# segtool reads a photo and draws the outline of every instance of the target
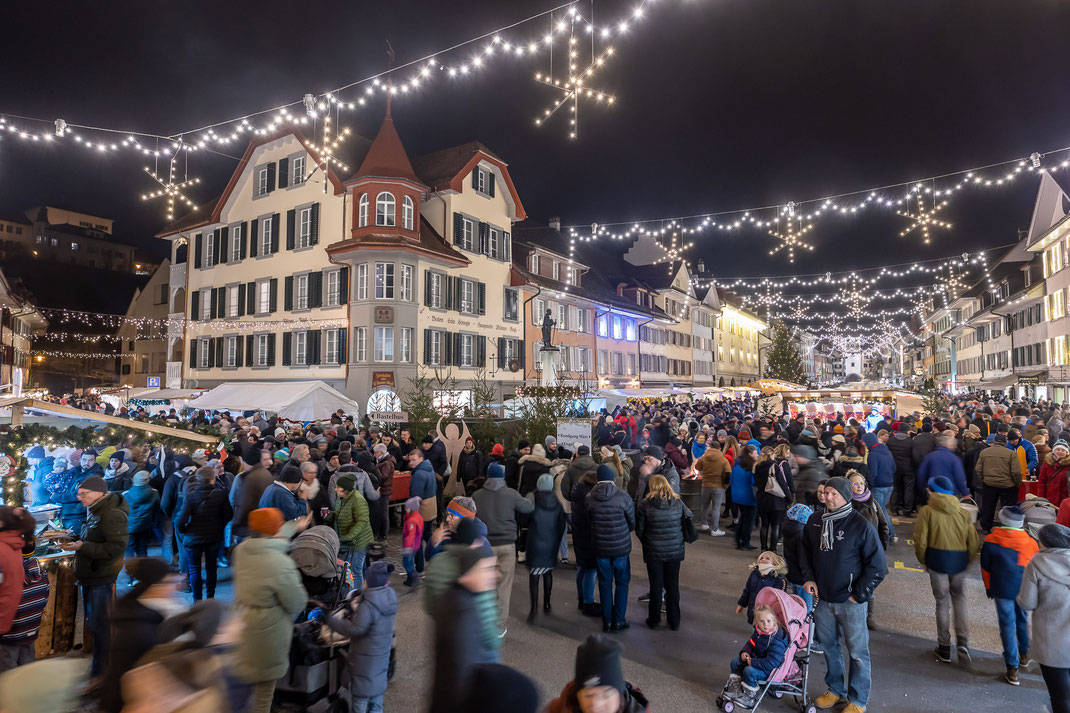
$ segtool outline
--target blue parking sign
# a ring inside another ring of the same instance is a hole
[[[160,377],[147,377],[147,387],[152,388],[160,388]]]

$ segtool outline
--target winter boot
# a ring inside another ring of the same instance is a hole
[[[725,694],[733,696],[740,693],[742,684],[740,676],[736,674],[731,674],[725,686]]]
[[[1020,686],[1019,673],[1019,667],[1015,666],[1006,666],[1006,673],[1003,678],[1009,684],[1015,686]]]
[[[938,660],[945,663],[951,663],[951,649],[950,645],[938,645],[934,652]]]
[[[846,703],[847,699],[836,694],[828,690],[826,693],[816,699],[813,703],[820,709],[827,709],[842,703]]]

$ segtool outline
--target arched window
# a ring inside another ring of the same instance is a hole
[[[358,227],[365,227],[368,225],[369,215],[369,196],[365,193],[360,196],[358,207]]]
[[[388,192],[382,192],[377,196],[376,203],[376,226],[396,226],[395,201],[394,196]]]
[[[403,201],[402,210],[403,228],[407,230],[413,230],[414,218],[414,203],[410,196],[404,196]]]

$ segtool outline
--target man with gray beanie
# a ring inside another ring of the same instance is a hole
[[[1041,528],[1039,534],[1040,550],[1025,568],[1021,588],[1016,599],[1018,606],[1027,611],[1032,611],[1032,643],[1029,654],[1039,663],[1049,694],[1053,713],[1070,713],[1070,628],[1065,625],[1070,619],[1070,528],[1057,524],[1048,524]]]
[[[811,516],[804,527],[799,564],[806,592],[821,597],[814,611],[817,641],[824,651],[827,668],[826,678],[827,692],[815,700],[815,704],[822,709],[846,702],[844,713],[863,713],[869,700],[871,684],[871,670],[867,621],[867,603],[887,572],[885,557],[876,529],[853,505],[849,480],[834,476],[824,485],[826,512]],[[850,664],[850,670],[845,672],[841,640],[846,646]]]

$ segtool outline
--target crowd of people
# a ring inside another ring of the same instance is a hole
[[[892,516],[915,517],[914,550],[929,576],[936,611],[936,658],[944,663],[971,657],[963,579],[977,557],[1000,624],[1007,683],[1018,686],[1020,669],[1038,661],[1056,713],[1068,711],[1070,671],[1064,628],[1044,625],[1070,613],[1070,447],[1061,409],[1049,404],[961,398],[936,415],[872,413],[861,421],[838,414],[758,414],[755,400],[632,402],[594,419],[592,444],[518,441],[512,450],[495,443],[484,456],[471,437],[452,461],[438,435],[360,427],[340,412],[324,423],[284,424],[260,414],[195,413],[188,420],[217,427],[229,440],[225,451],[184,453],[120,443],[77,451],[28,449],[28,494],[34,504],[52,504],[72,537],[60,546],[72,553],[93,643],[89,676],[102,710],[121,711],[140,687],[115,684],[134,677],[146,653],[194,629],[202,641],[223,616],[215,598],[219,567],[232,567],[234,602],[244,630],[214,689],[232,710],[269,711],[278,679],[287,673],[295,623],[321,607],[313,583],[294,563],[293,542],[319,527],[332,533],[335,556],[349,574],[348,595],[316,620],[349,640],[349,688],[352,711],[382,711],[398,606],[391,575],[405,576],[401,588],[418,589],[435,628],[431,711],[488,710],[487,690],[508,689],[509,710],[536,710],[538,697],[529,679],[500,664],[517,565],[528,568],[529,624],[551,611],[555,570],[573,554],[578,609],[603,623],[577,650],[575,677],[547,710],[616,713],[648,710],[646,695],[622,678],[620,633],[627,631],[632,544],[639,543],[649,583],[644,622],[650,629],[680,629],[680,571],[689,542],[732,533],[736,549],[757,552],[736,607],[755,629],[734,661],[724,695],[744,706],[753,706],[760,683],[785,662],[786,624],[759,597],[767,588],[796,597],[814,615],[814,650],[824,655],[826,690],[814,704],[860,713],[868,706],[872,685],[869,646],[876,592],[887,571],[884,551],[898,540]],[[17,593],[0,601],[0,669],[31,663],[35,620],[41,619],[42,576],[34,552],[33,518],[19,508],[0,511],[1,587]],[[401,562],[386,562],[382,543],[400,524]],[[1046,497],[1019,503],[1021,481],[1035,475]],[[407,500],[393,498],[393,479],[410,472]],[[147,556],[159,541],[161,558]]]

